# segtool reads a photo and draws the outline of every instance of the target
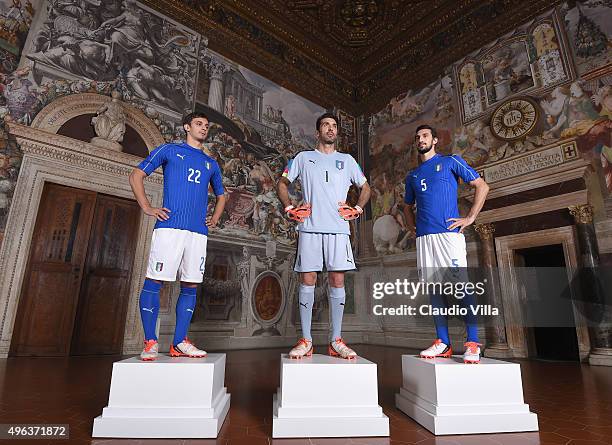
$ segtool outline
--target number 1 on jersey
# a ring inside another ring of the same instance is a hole
[[[200,183],[200,181],[199,179],[201,174],[200,170],[195,170],[191,168],[189,168],[188,182]],[[195,178],[194,176],[195,174]]]

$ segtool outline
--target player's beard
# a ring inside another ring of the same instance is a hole
[[[417,146],[418,153],[422,155],[428,153],[434,146],[434,144],[433,143],[428,146],[426,146],[422,148],[419,146]]]

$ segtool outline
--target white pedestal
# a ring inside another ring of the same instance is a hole
[[[351,361],[318,354],[299,360],[290,360],[285,353],[281,358],[281,384],[273,401],[273,438],[308,437],[348,437],[371,436],[389,436],[389,420],[378,403],[377,365],[361,357]]]
[[[115,362],[113,366],[111,385],[108,406],[103,409],[102,415],[94,419],[92,437],[138,438],[216,438],[228,412],[230,404],[230,396],[224,386],[225,366],[226,354],[210,354],[205,358],[199,359],[186,357],[174,358],[161,355],[156,361],[144,362],[137,357]]]
[[[524,404],[520,365],[482,357],[480,364],[465,365],[461,357],[457,356],[447,359],[423,359],[408,355],[402,355],[403,385],[396,397],[396,407],[436,435],[538,431],[538,422],[536,414],[529,412],[529,405]]]

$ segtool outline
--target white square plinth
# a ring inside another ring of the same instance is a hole
[[[210,354],[205,358],[174,358],[162,355],[155,361],[145,362],[136,357],[113,363],[112,376],[108,406],[103,409],[102,415],[94,419],[92,437],[141,438],[216,438],[228,412],[231,399],[224,386],[225,364],[226,358],[225,354]]]
[[[464,364],[461,356],[456,356],[446,359],[424,359],[408,355],[402,355],[403,382],[400,391],[396,396],[396,407],[436,435],[538,431],[537,415],[529,411],[529,406],[524,403],[520,368],[518,364],[483,358],[479,364]]]
[[[389,436],[389,421],[378,404],[377,364],[360,357],[354,360],[346,360],[318,354],[299,360],[291,360],[286,354],[281,356],[281,383],[273,402],[273,438]]]

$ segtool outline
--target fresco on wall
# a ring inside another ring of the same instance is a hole
[[[358,146],[357,123],[356,118],[341,110],[337,110],[336,113],[339,119],[338,150],[352,155],[358,161]]]
[[[417,152],[413,145],[415,128],[422,123],[428,123],[437,129],[439,141],[439,152],[449,153],[452,147],[452,132],[455,126],[455,107],[452,100],[453,94],[450,76],[446,76],[418,91],[412,92],[393,98],[383,110],[372,116],[369,129],[370,151],[370,185],[372,189],[371,203],[374,223],[374,244],[379,253],[398,253],[415,244],[407,235],[401,210],[404,192],[404,179],[408,171],[416,167],[418,161]]]
[[[518,30],[525,38],[521,40],[514,34],[457,63],[454,67],[455,91],[448,78],[417,91],[411,91],[392,99],[384,109],[372,116],[369,127],[372,200],[374,215],[373,240],[378,254],[398,253],[414,248],[414,240],[407,235],[400,210],[403,202],[403,181],[407,172],[418,164],[417,153],[411,147],[415,126],[427,122],[438,129],[441,152],[459,154],[473,167],[478,168],[497,161],[508,160],[533,150],[568,139],[575,139],[581,156],[592,164],[601,175],[608,192],[612,192],[612,75],[608,69],[595,78],[572,80],[572,73],[567,64],[570,54],[566,52],[556,27],[554,15],[541,18]],[[505,141],[493,136],[489,123],[488,113],[513,96],[527,94],[535,99],[542,117],[536,131],[518,140]],[[597,3],[600,16],[610,16],[612,6],[602,6],[607,2],[590,1],[580,4],[583,12],[586,4],[593,9]],[[455,93],[465,124],[455,120],[454,102],[444,97]],[[592,52],[585,60],[589,66],[601,66],[601,53]],[[437,111],[427,110],[426,101],[433,101],[435,96],[440,105]],[[512,80],[506,87],[495,86],[506,77]],[[491,97],[490,88],[496,93]],[[489,108],[491,98],[495,101]]]
[[[37,84],[48,79],[84,79],[121,84],[124,100],[143,104],[155,108],[168,115],[180,115],[192,108],[200,45],[200,36],[185,28],[174,23],[143,7],[133,0],[114,0],[101,2],[92,0],[73,2],[50,0],[47,7],[46,19],[38,29],[33,29],[34,35],[27,57],[32,61],[32,71]]]
[[[208,152],[218,161],[222,169],[228,200],[220,224],[219,234],[262,240],[273,239],[286,244],[293,244],[296,238],[295,225],[284,217],[282,206],[276,194],[275,187],[288,161],[301,151],[314,148],[315,142],[315,121],[325,110],[247,69],[211,52],[201,65],[199,77],[197,110],[205,111],[212,123],[206,144]],[[301,202],[299,180],[290,189],[290,196],[294,204]]]
[[[488,54],[482,60],[482,64],[483,72],[487,94],[488,104],[491,105],[502,100],[508,96],[521,92],[534,86],[535,84],[529,63],[527,42],[523,38],[506,44]]]
[[[600,164],[607,190],[612,193],[612,74],[605,77],[588,81],[577,81],[568,86],[558,87],[541,101],[541,106],[546,112],[547,129],[543,133],[543,142],[548,143],[561,139],[575,138],[579,151],[585,159],[594,160],[596,165]]]
[[[569,10],[566,3],[561,10],[564,15],[566,30],[573,50],[575,63],[577,67],[579,75],[583,76],[612,64],[612,4],[605,0],[588,0],[580,2],[576,2],[576,6]]]
[[[5,74],[13,72],[17,67],[35,12],[38,8],[38,1],[24,0],[0,0],[0,74]],[[4,84],[4,80],[0,77],[0,84]]]
[[[568,55],[560,37],[557,25],[558,20],[555,13],[551,13],[526,26],[520,27],[510,36],[474,53],[456,64],[454,68],[458,102],[464,124],[484,115],[506,99],[521,94],[537,94],[571,79],[571,73],[568,67]]]

